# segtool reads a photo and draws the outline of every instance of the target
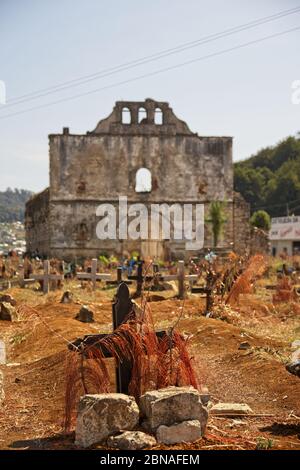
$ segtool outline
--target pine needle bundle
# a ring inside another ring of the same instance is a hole
[[[159,337],[156,333],[148,315],[148,320],[130,320],[122,324],[111,334],[104,337],[91,346],[85,348],[78,352],[70,352],[68,356],[66,378],[65,417],[65,429],[69,430],[74,423],[77,403],[81,395],[89,393],[108,393],[110,386],[110,380],[106,357],[110,356],[114,358],[116,365],[126,362],[131,365],[131,379],[129,385],[129,394],[134,396],[138,402],[140,396],[148,390],[158,389],[171,385],[179,386],[191,385],[198,389],[198,382],[187,347],[187,340],[178,332],[172,329]]]
[[[266,262],[264,256],[259,254],[256,254],[250,258],[248,265],[244,271],[240,274],[234,283],[225,301],[226,304],[235,305],[238,303],[239,298],[240,294],[244,294],[249,293],[252,291],[253,284],[256,279],[262,276],[265,271],[266,267]]]

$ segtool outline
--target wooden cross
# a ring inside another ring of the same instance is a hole
[[[92,261],[91,268],[91,272],[89,273],[83,272],[85,273],[77,273],[76,275],[79,280],[90,280],[92,281],[93,289],[97,288],[96,287],[96,282],[99,280],[110,280],[111,278],[111,274],[105,273],[97,273],[97,265],[98,261],[94,258]]]
[[[184,261],[180,260],[178,263],[178,269],[176,274],[172,275],[163,275],[159,274],[159,267],[157,264],[153,264],[154,276],[143,276],[143,261],[138,262],[137,272],[137,276],[128,276],[128,278],[137,281],[137,285],[136,296],[140,296],[142,291],[142,286],[144,281],[148,282],[154,280],[154,285],[158,285],[160,281],[167,281],[174,280],[178,281],[178,298],[183,299],[185,295],[185,288],[184,283],[186,279],[192,284],[198,279],[198,275],[185,275],[185,270]]]
[[[161,279],[161,277],[159,273],[159,268],[158,264],[154,263],[153,266],[153,276],[149,275],[144,276],[143,273],[143,261],[139,260],[137,264],[137,274],[135,275],[128,276],[128,279],[132,280],[136,280],[137,284],[137,286],[135,296],[137,297],[141,296],[142,292],[143,281],[144,282],[149,282],[153,281],[153,285],[157,287]]]
[[[49,260],[45,260],[43,263],[44,274],[34,274],[32,275],[32,279],[43,282],[43,291],[45,295],[49,292],[50,282],[55,280],[56,281],[61,281],[65,280],[63,274],[51,274],[50,271],[50,264]]]
[[[118,285],[123,282],[124,282],[129,285],[132,284],[132,281],[126,280],[123,279],[123,270],[122,266],[118,266],[117,269],[117,279],[115,280],[111,280],[107,281],[108,284],[113,285]]]
[[[133,309],[133,303],[130,298],[128,286],[122,282],[118,287],[116,294],[116,300],[112,306],[113,327],[115,331],[121,324],[125,322],[131,313],[134,318]],[[100,349],[104,357],[108,358],[112,357],[110,353],[104,345],[101,345],[100,340],[112,336],[114,332],[110,334],[105,334],[87,335],[82,338],[77,339],[67,347],[71,350],[84,353],[84,350],[93,346]],[[132,364],[127,360],[123,360],[116,368],[116,378],[117,392],[128,394],[128,389],[131,378]],[[163,339],[167,333],[164,331],[157,331],[156,335],[159,340]],[[172,348],[172,341],[169,341],[169,347]]]
[[[178,261],[178,269],[176,274],[174,275],[165,275],[161,276],[161,280],[165,281],[176,280],[178,281],[178,295],[179,299],[183,299],[185,295],[185,287],[184,283],[187,279],[191,284],[197,280],[198,276],[196,275],[185,275],[185,267],[184,262],[185,261],[182,260]]]

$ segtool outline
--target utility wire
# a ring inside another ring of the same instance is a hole
[[[6,108],[37,99],[51,94],[82,85],[86,83],[131,69],[163,58],[172,55],[177,54],[184,51],[235,34],[282,18],[300,12],[300,6],[291,9],[282,11],[278,13],[257,19],[247,23],[209,35],[194,41],[182,44],[176,47],[164,50],[157,53],[134,60],[120,65],[105,69],[99,72],[73,79],[51,87],[41,89],[37,91],[31,92],[12,99],[6,104]]]
[[[253,206],[252,209],[263,209],[275,207],[280,207],[285,206],[286,208],[287,202],[278,204],[265,205]],[[288,203],[290,210],[294,210],[296,208],[291,208],[290,205],[295,203],[300,202],[300,199],[295,199],[297,200],[289,201],[288,202]]]
[[[103,91],[109,89],[150,77],[172,70],[178,69],[185,66],[214,57],[222,55],[226,53],[241,49],[261,42],[293,32],[298,31],[300,26],[299,26],[276,33],[232,47],[215,52],[204,56],[167,67],[128,79],[109,85],[75,95],[40,105],[36,106],[12,113],[0,116],[0,119],[4,119],[10,117],[26,113],[31,111],[40,109],[79,98]]]

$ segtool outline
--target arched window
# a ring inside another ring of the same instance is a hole
[[[141,107],[140,109],[139,107],[138,116],[138,122],[139,124],[147,121],[147,113],[146,109]]]
[[[148,169],[144,168],[141,168],[137,171],[136,176],[136,182],[135,191],[138,192],[151,192],[152,186],[152,180],[151,173]]]
[[[155,110],[155,114],[154,121],[156,125],[162,125],[163,123],[163,114],[161,109],[160,108],[156,108]]]
[[[131,110],[130,112],[129,108],[126,107],[122,109],[122,124],[131,124]]]

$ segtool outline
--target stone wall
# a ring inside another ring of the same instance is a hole
[[[112,203],[117,209],[119,196],[127,196],[129,203],[143,203],[150,208],[151,204],[166,203],[170,204],[203,203],[207,214],[210,201],[227,200],[227,220],[224,236],[219,246],[232,246],[239,241],[233,239],[234,212],[238,213],[239,208],[234,209],[233,192],[232,137],[201,137],[190,131],[186,123],[177,118],[167,103],[157,102],[149,99],[144,102],[117,102],[109,117],[99,122],[94,130],[84,135],[73,135],[65,127],[62,134],[49,135],[50,162],[49,217],[48,254],[66,258],[96,256],[102,252],[122,254],[123,251],[141,250],[145,252],[149,251],[150,242],[140,241],[123,241],[99,240],[96,236],[96,226],[97,222],[96,209],[100,203]],[[159,257],[180,257],[184,255],[184,243],[179,243],[173,240],[162,240],[153,247]],[[151,172],[152,192],[135,192],[137,170],[147,168]],[[39,222],[38,217],[33,220],[34,226],[29,230],[27,238],[31,247],[40,246],[46,247],[44,229],[37,226]],[[211,231],[206,225],[205,236],[205,246],[211,246]],[[124,109],[130,117],[131,123],[124,123]],[[33,213],[34,199],[28,206],[28,215]],[[157,112],[162,117],[161,124],[154,123]],[[241,208],[236,220],[243,218]],[[37,199],[37,212],[39,204]]]
[[[249,221],[250,217],[250,206],[244,199],[240,193],[234,192],[233,209],[233,247],[235,252],[241,254],[250,254],[250,225]]]
[[[251,229],[251,233],[250,250],[251,254],[258,254],[256,253],[266,254],[270,253],[270,243],[268,233],[256,227],[252,227]]]
[[[27,251],[33,253],[37,253],[41,255],[49,255],[50,249],[50,241],[49,212],[49,187],[43,191],[33,196],[26,204],[25,222]]]

